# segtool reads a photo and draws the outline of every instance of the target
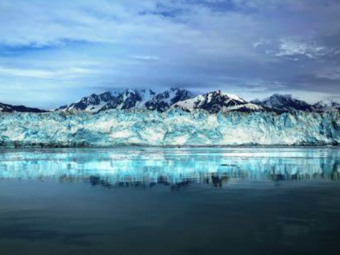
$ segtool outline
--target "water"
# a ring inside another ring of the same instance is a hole
[[[0,255],[81,254],[249,254],[340,254],[340,150],[328,148],[199,148],[177,149],[145,148],[119,148],[115,149],[59,149],[37,150],[0,150]]]

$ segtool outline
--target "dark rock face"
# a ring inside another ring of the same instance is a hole
[[[39,108],[34,108],[26,107],[21,105],[19,106],[15,106],[7,104],[0,103],[0,112],[9,112],[7,113],[16,112],[22,112],[39,113],[46,112],[45,110],[37,109]]]

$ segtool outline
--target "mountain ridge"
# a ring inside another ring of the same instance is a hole
[[[51,111],[66,112],[87,112],[95,114],[104,111],[116,109],[121,110],[130,110],[134,109],[164,112],[172,108],[179,108],[185,111],[191,112],[197,110],[202,110],[214,114],[220,112],[228,112],[232,111],[245,112],[275,112],[279,114],[286,112],[300,111],[309,112],[317,112],[340,111],[340,103],[333,101],[321,101],[314,104],[310,104],[302,100],[296,99],[290,94],[280,94],[276,93],[269,97],[262,100],[257,100],[247,101],[236,95],[223,92],[218,90],[198,95],[186,89],[178,88],[173,88],[157,93],[150,89],[132,89],[109,91],[84,97],[77,101],[68,105],[61,106]],[[0,103],[0,112],[25,112],[42,113],[47,111],[41,109],[22,106],[16,106]]]
[[[290,94],[282,94],[274,93],[273,95],[269,97],[262,100],[260,104],[268,107],[284,111],[290,111],[294,110],[307,111],[311,112],[314,110],[312,105],[302,100],[296,99]]]
[[[47,112],[47,111],[40,109],[36,108],[28,107],[21,105],[15,105],[5,104],[0,102],[0,112],[5,112],[9,113],[18,112],[23,112],[40,113]]]

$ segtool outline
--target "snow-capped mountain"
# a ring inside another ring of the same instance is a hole
[[[145,103],[146,110],[147,109],[152,110],[156,110],[162,112],[167,110],[173,105],[178,102],[189,99],[194,97],[194,94],[188,91],[188,90],[176,88],[172,88],[156,95],[152,99]]]
[[[170,89],[158,94],[151,90],[144,89],[140,90],[132,89],[128,89],[124,91],[107,92],[98,95],[94,94],[88,97],[85,97],[80,100],[79,101],[68,106],[62,106],[55,110],[59,111],[83,111],[95,113],[113,109],[125,110],[132,109],[139,109],[156,110],[161,112],[167,110],[170,106],[179,101],[187,99],[193,97],[192,93],[184,89],[174,88]]]
[[[121,93],[119,93],[111,100],[100,109],[97,112],[113,109],[127,110],[130,109],[145,109],[145,104],[154,97],[156,93],[154,92],[155,91],[142,89],[143,90],[135,90],[129,89]]]
[[[172,88],[157,94],[154,91],[145,89],[140,90],[134,89],[129,89],[122,91],[107,92],[100,94],[92,94],[91,96],[85,97],[73,104],[59,107],[56,111],[82,111],[96,113],[114,109],[123,110],[134,109],[138,109],[162,112],[166,111],[171,108],[179,108],[190,113],[196,110],[203,110],[213,114],[220,112],[232,112],[230,111],[247,112],[261,111],[274,112],[280,114],[287,112],[297,111],[318,112],[324,112],[334,110],[340,110],[340,103],[323,101],[313,105],[301,100],[294,98],[290,95],[275,94],[270,97],[263,100],[254,100],[249,102],[235,95],[225,93],[219,90],[196,96],[188,90],[176,88]]]
[[[340,110],[340,103],[333,101],[320,101],[313,105],[313,106],[316,111],[322,112],[336,110]]]
[[[119,92],[112,92],[108,91],[99,95],[95,94],[90,95],[92,96],[85,97],[76,102],[69,105],[62,106],[56,109],[56,111],[81,111],[92,112],[96,112],[100,110],[107,104],[115,99],[119,94]]]
[[[224,93],[219,90],[217,91],[211,92],[201,95],[194,98],[178,102],[171,107],[174,108],[179,108],[185,111],[191,112],[195,110],[200,109],[207,111],[210,113],[216,113],[220,111],[225,112],[234,111],[249,112],[263,110],[265,109],[262,106],[250,103],[239,97],[235,95]]]
[[[15,112],[25,112],[40,113],[45,112],[47,111],[36,108],[32,108],[24,106],[17,106],[1,103],[0,104],[0,112],[6,112],[10,113]]]
[[[262,106],[270,107],[271,108],[284,111],[292,111],[296,110],[301,111],[306,111],[310,112],[314,110],[312,105],[311,105],[304,101],[300,100],[294,98],[290,95],[274,94],[274,95],[261,101],[257,100],[251,101],[255,104]]]

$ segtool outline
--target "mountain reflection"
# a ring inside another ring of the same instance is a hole
[[[324,179],[336,181],[340,181],[340,152],[335,149],[304,149],[297,148],[293,149],[251,148],[233,149],[229,148],[185,149],[159,149],[127,148],[123,149],[65,149],[43,150],[4,151],[0,155],[0,179],[7,180],[11,179],[28,180],[52,180],[62,182],[86,182],[94,186],[99,186],[107,188],[151,188],[163,186],[169,187],[173,191],[179,191],[193,185],[202,184],[217,188],[221,188],[229,183],[245,180],[267,180],[277,183],[288,181],[305,181],[319,179]]]

